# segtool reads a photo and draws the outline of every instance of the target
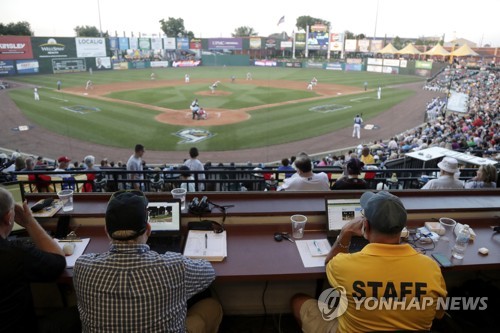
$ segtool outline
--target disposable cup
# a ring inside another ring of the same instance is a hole
[[[305,228],[307,220],[307,217],[303,215],[297,214],[296,215],[292,215],[290,218],[292,226],[292,236],[297,239],[303,238]]]

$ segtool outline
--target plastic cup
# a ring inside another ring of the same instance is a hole
[[[297,215],[292,215],[290,218],[292,226],[292,236],[297,239],[303,238],[305,226],[307,221],[307,217],[303,215],[295,214]]]
[[[177,188],[170,191],[174,199],[180,199],[181,201],[181,210],[185,210],[186,206],[186,196],[187,190],[183,188]]]
[[[457,223],[456,221],[450,218],[444,217],[443,217],[439,219],[439,223],[444,227],[445,231],[444,235],[441,236],[440,239],[444,244],[442,244],[446,246],[446,251],[451,251],[453,244],[452,240],[454,240],[454,229]]]
[[[62,190],[57,193],[57,194],[60,201],[62,202],[63,206],[63,211],[67,212],[73,210],[73,190]]]

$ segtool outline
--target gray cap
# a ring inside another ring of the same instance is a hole
[[[364,211],[364,215],[367,219],[369,221],[370,227],[384,234],[393,234],[398,233],[406,226],[407,218],[407,214],[403,204],[399,198],[385,191],[378,192],[380,193],[366,192],[360,197],[360,204]]]

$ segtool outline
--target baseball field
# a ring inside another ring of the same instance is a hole
[[[415,76],[305,69],[246,67],[201,67],[197,68],[174,68],[115,71],[18,77],[12,80],[29,85],[24,88],[10,90],[8,94],[32,125],[60,135],[92,144],[129,149],[139,141],[152,151],[186,151],[193,145],[204,151],[229,151],[285,144],[323,135],[344,128],[351,128],[354,115],[361,113],[366,125],[374,117],[411,97],[415,91],[404,89],[398,85],[424,80]],[[189,106],[196,97],[208,114],[207,120],[193,120]],[[318,78],[318,84],[311,90],[305,89],[313,77]],[[40,100],[35,102],[33,95],[33,86],[39,87]],[[212,94],[208,86],[220,80],[216,90]],[[382,99],[377,99],[376,89],[382,86]],[[84,89],[88,80],[93,81],[93,89]],[[184,74],[190,74],[190,83],[184,83]],[[56,83],[60,79],[63,88],[58,92]],[[252,80],[245,80],[248,72],[252,73]],[[364,82],[368,82],[368,90],[364,92]],[[155,72],[155,80],[151,79],[151,72]]]

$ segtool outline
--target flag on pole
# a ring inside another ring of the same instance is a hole
[[[284,23],[285,19],[285,16],[282,16],[279,20],[277,25],[279,26],[280,24]]]

